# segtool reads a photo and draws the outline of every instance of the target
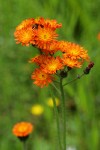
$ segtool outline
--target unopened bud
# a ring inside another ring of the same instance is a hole
[[[66,71],[61,71],[60,74],[61,77],[64,78],[68,76],[66,75],[68,75]]]

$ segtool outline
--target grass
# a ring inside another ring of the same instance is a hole
[[[97,40],[97,35],[100,30],[100,15],[99,11],[100,7],[100,1],[86,0],[83,1],[79,0],[66,0],[62,1],[58,0],[30,0],[29,2],[26,0],[10,0],[8,4],[5,0],[0,0],[0,42],[0,115],[0,138],[1,136],[0,145],[0,150],[10,150],[12,147],[16,150],[22,148],[21,144],[12,133],[12,128],[15,123],[23,120],[32,122],[36,125],[36,129],[28,141],[29,149],[46,150],[56,149],[57,143],[56,127],[53,115],[53,110],[47,107],[45,103],[48,96],[50,96],[49,88],[45,88],[41,89],[32,84],[32,81],[30,80],[30,76],[33,70],[33,66],[28,63],[29,58],[33,57],[36,53],[36,50],[31,47],[23,47],[20,45],[16,45],[14,39],[13,34],[16,27],[21,21],[27,18],[42,16],[46,18],[55,19],[63,24],[62,28],[58,30],[59,36],[60,34],[60,39],[78,43],[87,49],[91,58],[95,65],[90,74],[84,77],[76,82],[69,85],[65,87],[67,115],[67,145],[76,147],[79,150],[99,150],[100,132],[99,133],[100,127],[100,86],[99,82],[100,76],[99,64],[100,56],[100,41]],[[45,113],[39,118],[34,118],[30,112],[31,106],[36,103],[41,103],[45,108]],[[68,79],[70,79],[75,76],[82,71],[82,69],[76,70],[78,71],[73,71]]]

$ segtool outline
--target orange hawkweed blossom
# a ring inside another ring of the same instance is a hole
[[[43,55],[38,55],[34,57],[29,60],[30,63],[35,63],[39,65],[39,67],[42,63],[43,65],[44,60],[48,58],[49,57],[51,56]]]
[[[66,58],[62,58],[62,61],[64,65],[70,67],[70,68],[74,68],[75,67],[80,68],[82,63],[79,61],[75,59],[70,59],[72,58],[64,57]]]
[[[35,44],[34,40],[33,40],[35,35],[34,34],[33,29],[30,27],[26,27],[28,28],[22,28],[22,29],[17,31],[14,33],[15,39],[17,44],[20,43],[23,45],[29,46],[29,44]]]
[[[58,36],[58,35],[55,30],[62,27],[62,24],[57,22],[56,20],[45,19],[42,17],[40,17],[35,19],[33,18],[27,19],[23,21],[22,22],[22,23],[17,26],[15,31],[14,33],[15,39],[17,44],[20,43],[24,46],[32,45],[33,46],[38,49],[40,54],[34,57],[29,60],[30,63],[36,64],[37,68],[34,71],[31,76],[31,79],[34,80],[33,83],[40,87],[43,87],[48,85],[53,82],[56,78],[62,74],[62,72],[66,72],[66,69],[71,68],[81,68],[83,63],[86,61],[90,61],[90,59],[86,50],[81,46],[77,44],[70,42],[62,40],[64,41],[61,41],[57,40]]]
[[[34,81],[35,79],[34,84],[35,84],[41,87],[45,86],[46,85],[47,85],[52,82],[53,78],[52,76],[44,72],[39,68],[37,69],[33,72],[33,73],[31,77]]]
[[[27,19],[23,21],[16,27],[16,31],[15,32],[24,28],[31,27],[34,23],[35,22],[33,18],[29,18],[31,19]]]
[[[35,63],[39,65],[40,67],[41,65],[43,69],[43,66],[46,67],[44,66],[46,62],[47,64],[47,61],[51,61],[51,57],[53,59],[55,58],[49,55],[45,55],[41,54],[43,55],[38,55],[34,57],[29,60],[29,63]]]
[[[61,23],[57,23],[57,21],[55,20],[45,19],[42,17],[38,18],[37,19],[36,17],[35,22],[39,27],[39,25],[43,27],[47,27],[53,29],[51,30],[56,30],[57,28],[61,28],[62,26],[62,24]]]
[[[41,28],[39,25],[38,30],[36,30],[34,31],[36,44],[38,48],[39,47],[41,49],[45,49],[46,45],[50,44],[52,41],[56,39],[58,35],[57,35],[55,31],[50,28],[46,27],[47,28]]]
[[[16,124],[15,124],[12,130],[13,134],[18,137],[25,137],[29,135],[32,131],[34,128],[32,124],[28,122],[21,122]]]
[[[44,60],[43,64],[41,64],[41,67],[44,72],[50,74],[55,74],[57,70],[59,70],[63,68],[63,65],[60,57],[52,57],[52,56]]]
[[[61,41],[60,44],[59,49],[61,46],[61,50],[63,53],[62,61],[64,64],[65,65],[72,68],[75,67],[80,68],[84,61],[84,60],[89,61],[90,59],[88,55],[86,50],[84,48],[77,44],[69,42]]]
[[[48,55],[48,54],[52,55],[58,51],[59,49],[59,42],[54,40],[49,44],[46,44],[44,48],[45,49],[42,49],[43,52]]]
[[[48,26],[49,27],[55,30],[55,29],[59,28],[63,27],[62,26],[61,22],[59,25],[56,20],[52,20],[46,19],[45,22],[46,26],[47,24]]]
[[[61,51],[66,53],[63,54],[63,55],[68,57],[72,59],[78,59],[89,60],[89,57],[86,50],[82,47],[77,44],[69,42],[67,42],[66,49],[65,48],[63,49],[62,47]]]

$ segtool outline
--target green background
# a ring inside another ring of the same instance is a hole
[[[65,87],[66,97],[67,123],[67,147],[72,147],[76,148],[75,150],[100,150],[100,83],[99,85],[100,78],[100,41],[98,41],[97,36],[100,31],[100,0],[33,0],[11,0],[8,2],[5,0],[0,0],[0,150],[10,150],[12,149],[17,150],[22,149],[22,146],[18,139],[12,134],[12,129],[14,124],[21,121],[27,121],[31,122],[35,125],[35,129],[28,141],[28,149],[33,150],[46,150],[57,149],[57,141],[56,128],[53,110],[47,107],[45,103],[49,95],[50,97],[50,91],[48,87],[42,89],[32,84],[31,73],[33,72],[34,66],[28,63],[28,60],[35,55],[37,51],[31,46],[27,47],[19,45],[16,45],[13,34],[17,25],[27,18],[36,18],[40,16],[51,19],[55,19],[64,26],[60,29],[56,31],[59,33],[59,39],[77,43],[81,45],[88,50],[89,55],[94,63],[95,64],[89,75],[84,77],[76,82]],[[32,115],[30,111],[31,106],[36,103],[42,104],[45,109],[44,114],[38,118]],[[79,73],[81,73],[83,69],[75,69],[71,74],[68,80],[75,77]]]

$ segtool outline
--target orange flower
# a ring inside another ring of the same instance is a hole
[[[63,56],[66,57],[70,57],[72,59],[83,59],[88,61],[89,59],[89,57],[86,50],[84,48],[77,44],[66,41],[59,41],[59,47],[58,45],[59,49],[60,50],[64,53]]]
[[[38,24],[36,25],[46,28],[44,27],[52,28],[50,29],[55,30],[57,28],[63,27],[62,26],[61,22],[59,25],[56,20],[45,19],[42,17],[39,18],[36,18],[35,20],[35,24]]]
[[[49,55],[38,55],[34,57],[29,60],[29,63],[35,63],[39,65],[39,66],[43,64],[44,62],[44,60],[46,60],[52,57],[48,56]]]
[[[75,67],[80,68],[82,63],[82,62],[79,61],[75,59],[73,59],[66,57],[67,58],[62,58],[62,63],[66,66],[73,68]]]
[[[58,48],[59,44],[58,46],[58,41],[52,41],[52,43],[45,45],[44,49],[42,49],[43,52],[47,54],[53,54],[59,50],[59,46]]]
[[[72,59],[80,59],[89,60],[89,57],[86,50],[83,50],[85,49],[77,44],[68,42],[66,46],[65,54],[63,54],[64,57],[68,57]],[[63,50],[63,52],[64,52],[64,51]]]
[[[29,18],[31,19],[27,19],[23,21],[16,27],[16,31],[19,30],[20,30],[27,27],[31,26],[31,28],[34,23],[34,18]]]
[[[15,32],[14,34],[17,45],[18,43],[22,43],[22,45],[24,45],[28,46],[30,44],[35,44],[34,41],[34,33],[32,27],[27,27],[29,28],[24,28]]]
[[[50,28],[54,29],[55,30],[57,28],[61,28],[62,26],[61,22],[59,25],[56,20],[53,20],[47,19],[46,18],[45,23],[44,25],[49,27]]]
[[[45,59],[43,64],[41,64],[41,67],[44,72],[49,74],[53,74],[57,72],[55,71],[62,69],[63,67],[60,57],[55,57],[57,58],[50,56],[52,57],[50,57],[46,59]]]
[[[38,57],[39,59],[40,55],[38,55],[32,58],[27,62],[31,63],[35,63],[39,64],[38,60],[39,62]]]
[[[70,42],[66,41],[58,41],[58,46],[60,51],[65,52],[66,52],[67,47]]]
[[[59,36],[55,33],[56,32],[49,28],[44,28],[38,27],[38,29],[34,31],[36,44],[40,49],[44,49],[45,48],[47,44],[49,44],[55,39],[56,39],[57,36]]]
[[[43,86],[47,86],[48,84],[52,82],[53,78],[51,75],[45,73],[39,68],[37,69],[33,72],[33,73],[31,77],[34,81],[35,79],[34,84],[37,84],[35,85],[40,86],[42,89]]]
[[[25,137],[29,135],[32,131],[34,128],[32,124],[28,122],[21,122],[16,124],[15,124],[12,131],[15,136],[20,137]]]

